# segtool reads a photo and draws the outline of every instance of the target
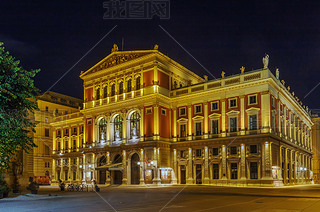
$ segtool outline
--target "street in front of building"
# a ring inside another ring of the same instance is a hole
[[[53,186],[41,187],[38,195],[20,196],[16,198],[4,199],[0,201],[1,211],[78,211],[181,211],[273,211],[319,211],[320,205],[320,185],[314,185],[291,186],[279,188],[256,188],[224,187],[197,185],[192,185],[188,186],[175,186],[159,187],[137,186],[110,186],[101,188],[101,192],[97,193],[93,191],[73,192],[61,192],[58,188]]]

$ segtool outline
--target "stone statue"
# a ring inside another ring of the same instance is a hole
[[[121,140],[120,137],[120,133],[119,128],[117,128],[115,134],[116,132],[116,141],[120,141]]]
[[[225,73],[226,72],[222,71],[221,74],[222,79],[226,78],[225,77]]]
[[[269,55],[267,54],[264,55],[266,56],[262,58],[264,59],[262,59],[264,67],[262,68],[267,69],[268,68],[269,60]]]
[[[118,51],[118,46],[115,44],[114,44],[112,49],[111,52],[115,52]]]
[[[245,69],[245,67],[243,65],[240,69],[242,75],[244,73]]]
[[[288,85],[287,90],[290,91],[290,86],[289,87]]]
[[[280,80],[279,79],[279,70],[280,69],[276,68],[276,79]]]
[[[159,46],[156,44],[155,43],[154,50],[158,50]]]
[[[132,131],[132,139],[137,139],[138,135],[137,137],[137,130],[135,126],[133,126]]]
[[[285,81],[283,80],[281,80],[281,82],[284,86],[285,85]]]
[[[204,75],[204,79],[206,83],[208,80],[208,76],[206,75]]]
[[[296,93],[292,92],[292,95],[295,96],[295,94]]]
[[[104,141],[105,140],[105,136],[103,130],[101,133],[101,141]]]

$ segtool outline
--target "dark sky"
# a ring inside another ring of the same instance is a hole
[[[6,1],[0,0],[0,41],[4,42],[7,50],[18,59],[26,69],[38,68],[42,70],[35,79],[36,86],[45,91],[49,88],[97,43],[104,36],[115,26],[118,26],[107,36],[67,74],[54,86],[51,90],[76,97],[82,98],[83,92],[82,82],[79,77],[80,71],[85,71],[110,53],[113,43],[117,43],[121,50],[121,41],[124,37],[124,50],[152,49],[155,44],[159,44],[159,50],[201,76],[207,74],[204,67],[212,73],[215,77],[219,78],[222,69],[228,75],[240,73],[239,68],[243,65],[248,70],[262,68],[262,58],[266,52],[270,55],[270,63],[269,67],[273,72],[277,66],[280,71],[280,75],[303,102],[311,108],[320,108],[320,102],[319,98],[320,86],[304,98],[320,81],[320,1],[300,1],[296,0],[286,1],[224,1],[205,0],[199,1],[171,0],[170,20],[161,20],[157,17],[145,20],[104,20],[103,16],[106,10],[102,5],[104,1]],[[194,57],[203,65],[203,68],[158,26],[160,25]]]

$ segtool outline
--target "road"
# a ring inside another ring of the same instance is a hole
[[[190,186],[150,187],[130,186],[102,187],[100,193],[92,192],[61,192],[55,187],[42,187],[39,192],[39,196],[34,196],[27,200],[17,200],[12,198],[0,200],[0,211],[4,211],[8,212],[25,211],[35,212],[42,211],[64,211],[68,212],[75,211],[79,212],[104,211],[128,211],[132,212],[141,211],[145,212],[150,211],[156,211],[171,212],[181,211],[185,212],[190,211],[241,211],[245,212],[250,211],[256,212],[265,211],[271,212],[294,211],[305,211],[320,212],[320,185],[313,185],[278,188],[251,188],[229,187],[222,187],[198,185]]]

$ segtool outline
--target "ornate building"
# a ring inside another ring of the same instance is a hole
[[[52,125],[55,129],[53,136],[53,185],[59,179],[68,182],[90,182],[95,181],[102,184],[177,184],[250,185],[279,186],[285,184],[298,184],[310,182],[312,152],[311,133],[312,122],[309,111],[285,86],[285,82],[279,80],[279,70],[273,75],[268,68],[269,55],[263,58],[264,68],[248,72],[242,67],[239,75],[226,76],[222,71],[222,78],[208,81],[207,77],[202,78],[160,52],[157,45],[153,50],[129,51],[119,51],[115,44],[112,53],[85,72],[81,72],[80,77],[83,81],[84,91],[83,109],[75,113],[54,118]]]
[[[38,96],[36,102],[38,106],[39,110],[35,110],[34,113],[29,114],[29,118],[36,124],[35,128],[35,132],[28,136],[32,136],[36,145],[30,153],[21,152],[17,154],[15,162],[15,167],[11,167],[12,169],[7,176],[9,184],[12,184],[13,176],[15,173],[19,179],[19,182],[23,187],[29,183],[29,177],[35,177],[36,182],[43,184],[48,184],[52,173],[52,154],[53,128],[50,124],[55,116],[58,116],[76,112],[82,105],[83,101],[72,97],[50,91],[45,93]]]
[[[314,114],[312,117],[312,120],[314,124],[312,127],[312,140],[313,154],[314,152],[313,159],[313,172],[314,182],[319,184],[320,182],[320,141],[320,118],[318,115]]]

